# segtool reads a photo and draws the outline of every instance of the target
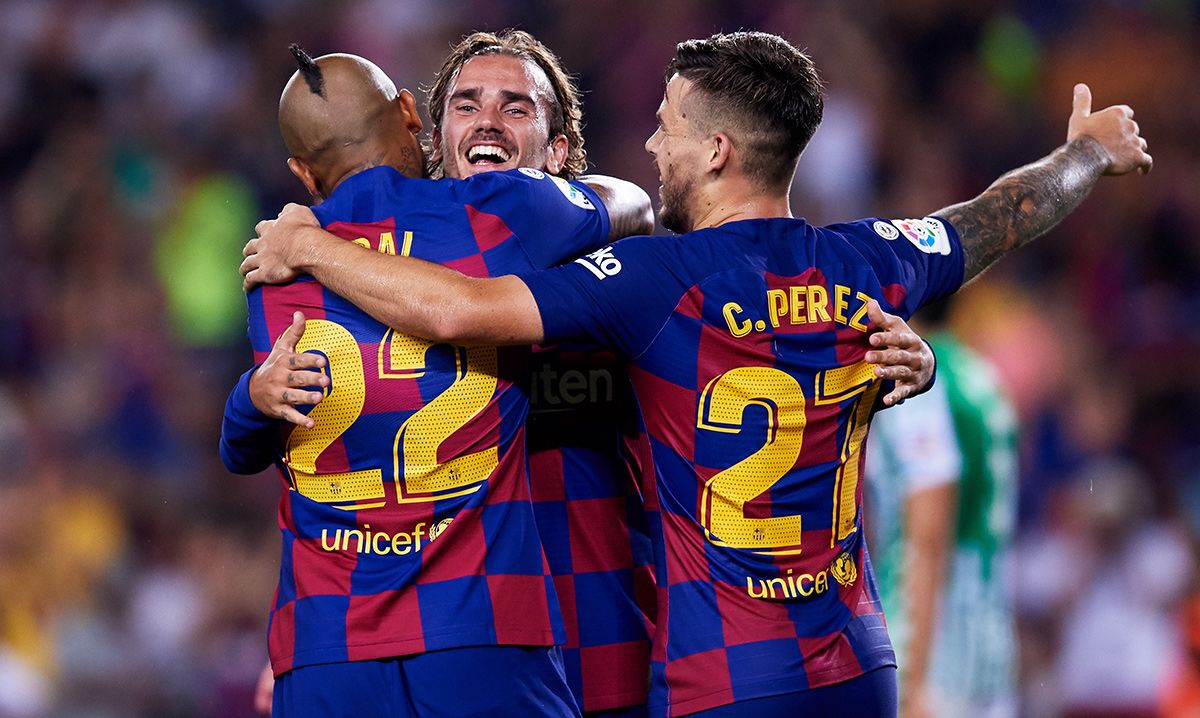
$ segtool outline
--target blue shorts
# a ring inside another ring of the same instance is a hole
[[[884,666],[847,681],[827,686],[743,701],[688,715],[689,718],[793,718],[798,715],[807,718],[895,718],[898,713],[898,698],[895,666]]]
[[[534,716],[578,718],[579,711],[567,685],[559,648],[511,646],[487,646],[451,649],[391,659],[301,666],[275,679],[272,718],[427,718],[431,716]]]

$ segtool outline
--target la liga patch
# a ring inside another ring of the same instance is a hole
[[[911,219],[891,220],[891,224],[902,235],[921,251],[926,253],[948,255],[951,251],[950,245],[946,229],[939,220],[929,217],[918,219]],[[879,232],[878,226],[875,231]]]
[[[569,201],[573,204],[584,209],[591,210],[595,210],[595,207],[583,192],[565,180],[550,175],[550,177],[558,188]]]

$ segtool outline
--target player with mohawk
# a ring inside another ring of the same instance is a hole
[[[285,716],[497,715],[576,715],[579,711],[565,681],[558,648],[567,638],[531,503],[524,435],[530,351],[455,347],[416,340],[388,329],[306,276],[286,286],[262,288],[249,293],[251,343],[260,362],[268,357],[274,337],[289,350],[289,381],[277,413],[298,425],[287,432],[252,408],[250,374],[243,378],[228,403],[220,450],[229,470],[247,474],[276,461],[283,482],[279,516],[284,541],[280,583],[271,614],[269,644],[275,681],[274,714]],[[360,57],[332,54],[314,60],[293,45],[298,68],[281,95],[279,114],[291,170],[320,203],[314,210],[328,229],[365,252],[419,256],[484,277],[550,265],[607,241],[612,227],[649,227],[649,202],[643,191],[617,179],[592,178],[598,189],[552,178],[538,171],[484,173],[467,180],[421,180],[426,166],[417,135],[421,128],[412,94],[396,87],[378,67]],[[548,147],[551,143],[540,87],[528,91],[520,107]],[[316,404],[305,416],[287,401]]]

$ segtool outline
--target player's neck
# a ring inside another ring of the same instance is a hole
[[[728,187],[712,185],[713,191],[701,194],[697,199],[698,203],[696,217],[692,229],[696,230],[723,225],[730,222],[753,219],[778,218],[792,218],[788,194],[765,193],[757,189],[744,188],[740,191],[729,191]]]

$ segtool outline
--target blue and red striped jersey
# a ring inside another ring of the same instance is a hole
[[[618,349],[627,362],[650,446],[642,488],[648,511],[659,595],[650,704],[679,716],[738,701],[836,683],[894,661],[862,536],[860,481],[863,443],[881,383],[862,358],[869,347],[866,302],[875,297],[884,309],[907,317],[920,305],[956,290],[963,277],[962,249],[952,227],[929,219],[869,220],[818,228],[796,219],[746,220],[674,237],[641,237],[624,240],[556,269],[522,275],[536,298],[548,342],[582,338]]]
[[[250,340],[259,362],[299,309],[309,321],[297,350],[323,353],[331,383],[324,400],[309,412],[314,428],[286,427],[279,457],[284,490],[278,514],[284,544],[280,580],[271,615],[269,647],[275,674],[306,664],[380,658],[462,646],[499,644],[550,645],[566,641],[553,578],[544,553],[532,503],[524,436],[531,368],[528,348],[458,347],[427,342],[396,333],[306,276],[288,285],[259,287],[249,294]],[[465,181],[409,179],[389,168],[374,168],[349,177],[314,212],[327,230],[370,251],[412,255],[482,277],[548,266],[604,242],[609,230],[607,214],[592,190],[529,170],[482,174]],[[222,450],[230,469],[254,467],[236,437],[223,437]],[[226,417],[227,430],[250,412],[236,390]]]
[[[652,551],[635,471],[646,436],[639,428],[630,384],[623,364],[613,353],[561,346],[534,350],[528,435],[534,508],[562,609],[567,638],[563,648],[564,665],[569,683],[584,712],[604,711],[644,704],[647,700],[650,644],[655,604]]]

